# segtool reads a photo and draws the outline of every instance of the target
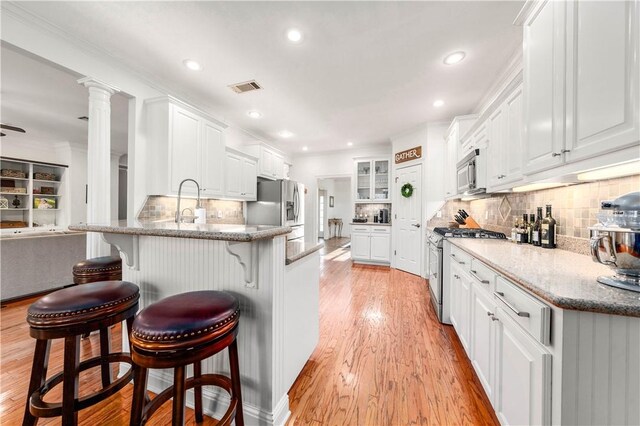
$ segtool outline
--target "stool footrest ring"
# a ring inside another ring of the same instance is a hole
[[[50,390],[63,381],[63,376],[64,370],[49,379],[37,390],[30,396],[30,413],[37,417],[54,417],[62,415],[62,403],[57,402],[55,403],[44,402],[42,399]],[[79,411],[95,404],[107,398],[116,393],[129,383],[133,376],[133,368],[130,368],[124,375],[99,391],[86,396],[74,400],[74,411]],[[103,357],[98,356],[81,362],[78,367],[78,374],[88,369],[100,366],[105,358],[110,363],[125,363],[132,365],[130,354],[123,352],[112,353],[107,356]]]
[[[237,395],[234,395],[232,389],[232,383],[230,378],[219,374],[205,374],[198,378],[191,377],[186,380],[185,391],[193,388],[197,386],[216,386],[225,390],[231,397],[230,405],[226,412],[218,421],[218,425],[229,425],[232,419],[235,415],[238,403]],[[142,417],[142,424],[145,424],[148,419],[167,401],[173,397],[173,386],[171,386],[161,392],[146,405]]]

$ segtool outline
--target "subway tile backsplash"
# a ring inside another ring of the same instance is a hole
[[[621,195],[640,190],[640,174],[627,177],[599,181],[523,193],[495,194],[488,198],[466,202],[460,201],[448,201],[441,210],[442,218],[433,218],[428,225],[433,226],[447,226],[459,209],[464,209],[484,228],[509,234],[516,216],[521,219],[524,213],[536,213],[536,207],[543,207],[543,216],[545,204],[552,204],[552,213],[557,222],[558,248],[585,254],[588,254],[589,227],[596,223],[601,201],[614,199]]]
[[[207,217],[207,223],[220,224],[244,224],[243,203],[239,201],[234,201],[203,199],[200,204],[206,209]],[[157,220],[174,219],[177,207],[177,198],[164,196],[148,196],[146,201],[138,216],[138,220]],[[191,198],[181,199],[181,210],[188,208],[194,209],[196,204],[196,200]],[[184,213],[192,214],[189,211]]]

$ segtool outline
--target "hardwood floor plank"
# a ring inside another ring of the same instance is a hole
[[[320,294],[320,342],[289,392],[291,416],[287,425],[392,425],[499,424],[452,327],[440,324],[431,309],[426,281],[418,277],[385,267],[353,265],[349,258],[348,238],[326,240],[322,252]],[[36,299],[27,299],[0,308],[0,424],[21,424],[35,342],[29,335],[25,319],[27,307]],[[79,412],[79,424],[88,426],[128,424],[132,392],[132,385],[92,408]],[[80,396],[101,388],[100,369],[91,369],[80,376]],[[52,343],[49,376],[62,369],[63,342],[59,340]],[[81,360],[94,356],[99,352],[99,336],[94,334],[81,342]],[[165,404],[150,421],[149,425],[168,425],[171,420],[171,404]],[[120,329],[118,325],[111,330],[114,350],[121,349]],[[61,386],[47,395],[46,401],[58,400],[62,394]],[[39,425],[61,424],[59,419],[40,419]],[[186,424],[195,424],[193,409],[187,409]],[[205,416],[204,425],[216,425],[215,420]]]

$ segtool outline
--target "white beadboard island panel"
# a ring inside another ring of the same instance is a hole
[[[123,279],[138,284],[141,292],[141,309],[165,297],[184,292],[208,289],[229,291],[239,299],[241,308],[239,332],[237,337],[245,421],[248,425],[260,424],[275,425],[284,424],[289,414],[288,388],[285,384],[284,371],[284,287],[285,237],[281,236],[254,241],[249,244],[258,244],[257,288],[248,287],[245,282],[243,268],[233,256],[227,252],[226,241],[202,239],[148,236],[140,235],[138,269],[123,268]],[[227,394],[212,387],[203,389],[205,413],[218,418],[224,413],[229,402]],[[158,392],[172,384],[172,370],[149,370],[149,391]],[[229,362],[226,350],[203,362],[204,373],[215,372],[229,375]],[[187,399],[188,405],[193,406],[193,394],[190,390]]]

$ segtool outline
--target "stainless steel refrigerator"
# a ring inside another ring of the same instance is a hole
[[[304,239],[304,185],[291,180],[277,180],[275,181],[260,181],[257,185],[257,201],[253,202],[247,202],[247,224],[252,225],[270,225],[289,226],[294,230],[286,236],[288,240],[300,240]]]

